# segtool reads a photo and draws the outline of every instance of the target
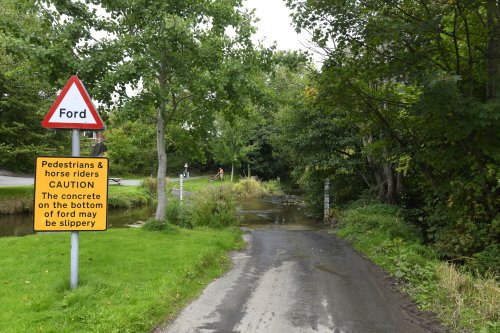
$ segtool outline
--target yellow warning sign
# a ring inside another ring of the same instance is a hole
[[[104,231],[107,227],[108,170],[108,159],[99,157],[38,157],[36,163],[34,209],[34,231]]]

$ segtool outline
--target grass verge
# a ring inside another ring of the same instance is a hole
[[[105,232],[86,232],[80,234],[79,287],[73,291],[69,290],[69,272],[70,238],[68,233],[40,234],[19,238],[9,237],[0,239],[0,300],[0,332],[147,332],[159,323],[171,317],[190,300],[198,295],[207,283],[224,272],[228,265],[227,251],[241,246],[242,242],[238,231],[230,229],[222,230],[189,230],[175,229],[165,233],[147,231],[140,229],[112,229]]]
[[[144,205],[153,200],[152,195],[148,192],[146,188],[139,186],[108,186],[108,206],[111,208],[129,208]]]
[[[18,187],[0,187],[0,214],[13,214],[29,212],[33,211],[33,193],[34,189],[33,186],[20,186]]]
[[[342,213],[341,220],[337,234],[341,237],[350,241],[356,249],[369,257],[373,262],[382,267],[401,282],[404,290],[410,294],[424,310],[429,310],[437,314],[441,321],[456,332],[477,332],[486,333],[500,332],[500,286],[494,276],[474,276],[467,272],[461,272],[455,266],[438,260],[436,254],[429,248],[421,244],[418,231],[404,221],[401,208],[380,204],[370,204],[365,206],[359,206],[353,205]]]

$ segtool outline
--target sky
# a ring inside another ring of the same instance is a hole
[[[275,40],[279,49],[286,50],[299,50],[304,49],[300,42],[301,42],[307,45],[307,37],[305,34],[299,35],[296,33],[292,25],[292,20],[290,16],[291,12],[286,6],[284,0],[246,0],[244,3],[245,7],[249,9],[255,9],[255,16],[261,20],[256,23],[258,30],[256,35],[256,39],[261,39],[265,38],[264,45],[269,47]]]
[[[308,33],[304,32],[297,34],[292,24],[291,13],[290,9],[286,6],[284,0],[244,0],[244,6],[249,9],[255,9],[255,16],[260,19],[256,24],[258,30],[254,37],[254,42],[262,41],[265,46],[271,46],[275,40],[279,50],[298,50],[309,51],[313,57],[313,61],[319,66],[322,61],[322,56],[318,53],[310,52],[309,48],[311,47],[310,40]]]

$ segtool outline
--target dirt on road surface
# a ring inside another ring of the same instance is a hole
[[[418,310],[408,297],[397,291],[392,281],[383,271],[361,256],[343,241],[324,231],[304,230],[285,230],[281,228],[254,230],[245,235],[248,242],[247,250],[234,254],[234,269],[208,286],[200,297],[188,306],[167,328],[154,330],[158,333],[219,332],[247,332],[292,333],[297,332],[378,333],[447,332],[436,321],[432,315]]]

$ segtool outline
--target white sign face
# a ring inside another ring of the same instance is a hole
[[[90,124],[95,124],[97,123],[93,116],[90,112],[89,108],[83,98],[75,83],[73,83],[68,91],[59,105],[56,109],[52,116],[48,121],[50,123],[67,123]]]
[[[42,125],[47,128],[63,128],[86,129],[103,129],[104,125],[81,81],[74,75],[69,80],[42,122]]]

